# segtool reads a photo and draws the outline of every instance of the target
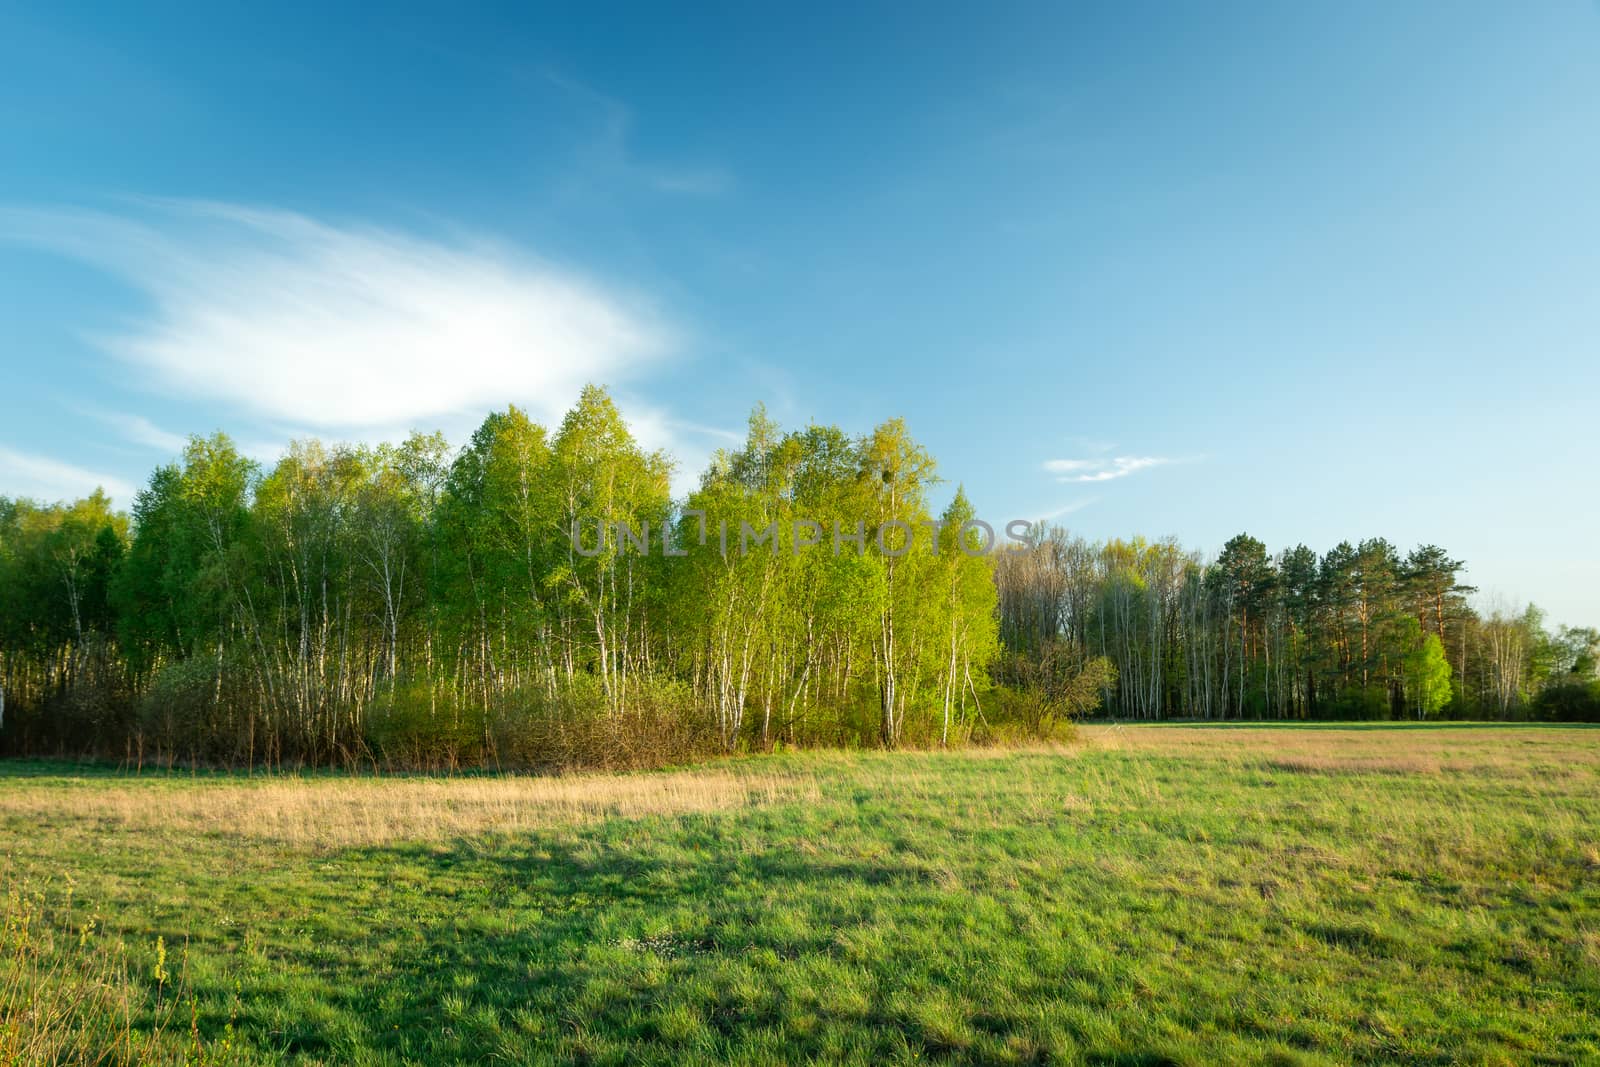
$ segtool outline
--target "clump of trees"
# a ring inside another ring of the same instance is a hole
[[[1052,733],[1097,709],[1120,717],[1597,717],[1595,631],[1547,632],[1537,611],[1475,613],[1457,561],[1430,545],[1403,556],[1382,539],[1338,546],[1321,557],[1302,546],[1274,555],[1243,534],[1210,561],[1167,540],[1091,543],[1046,526],[986,555],[963,491],[935,513],[936,464],[897,419],[858,437],[825,425],[784,432],[758,407],[742,447],[717,454],[686,501],[671,499],[669,457],[640,448],[604,390],[590,387],[552,433],[515,408],[491,414],[457,453],[437,434],[370,448],[299,441],[266,470],[241,455],[225,435],[191,439],[179,461],[157,470],[125,516],[101,493],[57,506],[0,498],[0,747],[12,752],[96,753],[137,760],[444,766],[464,764],[637,766],[774,745],[930,745]]]
[[[744,447],[719,454],[687,502],[670,499],[668,457],[640,448],[604,390],[590,387],[552,434],[515,408],[490,415],[456,455],[437,434],[372,448],[296,442],[271,469],[260,469],[222,435],[192,439],[179,462],[157,470],[125,518],[100,493],[69,506],[0,501],[0,741],[11,751],[103,752],[135,759],[188,758],[242,763],[545,764],[637,765],[772,745],[950,744],[988,728],[980,713],[998,646],[991,559],[961,551],[954,534],[933,551],[929,491],[937,482],[933,460],[896,420],[860,437],[818,425],[785,434],[758,409]],[[854,531],[895,522],[918,548],[866,536],[792,551],[813,532],[798,520]],[[728,530],[772,532],[763,544],[722,547]],[[959,525],[972,511],[959,490],[941,518]]]
[[[1081,655],[1103,656],[1114,666],[1117,683],[1104,691],[1107,711],[1128,718],[1491,718],[1600,719],[1595,663],[1600,634],[1586,627],[1547,631],[1539,609],[1476,611],[1467,598],[1477,590],[1461,581],[1464,564],[1433,544],[1404,554],[1382,538],[1340,544],[1320,556],[1304,544],[1273,554],[1257,539],[1241,533],[1210,560],[1170,540],[1089,542],[1057,527],[1037,527],[1027,543],[1001,554],[996,569],[1002,642],[1010,651],[1035,653],[1063,640]]]

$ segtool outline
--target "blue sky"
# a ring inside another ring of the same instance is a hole
[[[553,420],[587,379],[610,384],[642,437],[680,457],[684,484],[760,400],[787,426],[814,419],[860,430],[899,414],[988,518],[1049,516],[1091,536],[1170,534],[1207,551],[1244,529],[1276,548],[1384,535],[1403,546],[1434,541],[1469,561],[1474,583],[1571,623],[1600,623],[1595,414],[1600,372],[1600,8],[1591,2],[1529,4],[685,5],[407,8],[380,16],[277,4],[252,12],[155,5],[5,5],[0,21],[0,492],[63,497],[104,482],[122,502],[189,432],[223,428],[266,459],[292,436],[371,440],[438,426],[460,441],[487,409],[515,402]]]

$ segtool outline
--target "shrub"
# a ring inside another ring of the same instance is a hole
[[[382,765],[421,769],[452,769],[462,764],[480,762],[487,746],[484,708],[476,705],[461,705],[451,690],[440,690],[425,683],[399,683],[382,692],[366,714],[363,733],[369,751]]]
[[[1600,681],[1568,681],[1547,687],[1538,694],[1533,703],[1533,713],[1535,718],[1548,721],[1571,722],[1600,722]]]
[[[708,729],[699,722],[688,686],[665,678],[631,678],[620,709],[610,705],[597,677],[580,673],[554,687],[527,686],[495,698],[486,708],[480,704],[459,706],[448,692],[433,692],[426,685],[398,686],[382,694],[366,716],[364,735],[372,755],[384,765],[423,769],[452,769],[463,764],[487,764],[509,769],[594,768],[620,770],[656,767],[709,755],[716,747]]]
[[[620,770],[647,768],[679,763],[710,754],[717,747],[708,723],[701,723],[688,686],[675,680],[650,676],[630,678],[619,708],[611,707],[597,678],[581,674],[557,687],[553,694],[543,690],[519,693],[496,710],[492,731],[496,757],[501,763],[521,767],[581,767]]]
[[[140,751],[172,759],[234,761],[252,764],[281,755],[284,739],[276,734],[269,719],[260,713],[260,703],[248,664],[231,654],[220,658],[198,657],[166,664],[152,679],[138,707],[134,741]]]
[[[1117,672],[1113,663],[1104,656],[1090,657],[1063,640],[1048,640],[1036,652],[1011,654],[1002,670],[1014,682],[1010,688],[996,687],[996,714],[988,717],[991,733],[1020,732],[1039,739],[1061,738],[1075,719],[1088,715],[1101,706],[1103,694],[1116,685]]]

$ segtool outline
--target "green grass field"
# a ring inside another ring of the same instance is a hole
[[[1600,729],[1531,727],[1139,727],[1084,727],[1078,744],[1051,750],[766,756],[659,774],[584,778],[372,779],[133,775],[41,764],[0,764],[0,870],[8,922],[0,965],[0,1062],[109,1049],[112,1059],[324,1063],[706,1062],[1573,1063],[1600,1061]]]

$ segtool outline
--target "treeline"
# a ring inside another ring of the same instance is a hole
[[[744,448],[719,454],[687,502],[670,500],[668,457],[641,449],[604,391],[590,387],[552,435],[515,408],[490,415],[456,456],[436,434],[374,448],[295,443],[271,470],[260,470],[221,435],[192,439],[180,462],[157,470],[125,518],[100,493],[68,506],[0,502],[0,738],[10,751],[93,751],[136,759],[186,758],[246,763],[531,764],[580,762],[621,767],[771,745],[933,744],[1007,728],[982,707],[998,648],[992,563],[948,537],[932,551],[928,490],[936,480],[933,459],[893,420],[858,438],[830,426],[783,433],[758,410]],[[887,541],[865,535],[794,551],[798,520],[854,531],[897,522]],[[940,517],[959,526],[971,513],[960,491]]]
[[[784,433],[758,408],[743,447],[718,454],[687,501],[670,498],[670,459],[639,447],[604,390],[590,388],[552,434],[515,408],[490,415],[456,454],[435,434],[372,448],[297,442],[268,470],[244,458],[224,435],[192,439],[179,462],[157,469],[126,517],[101,494],[52,506],[0,498],[0,745],[7,751],[257,764],[642,766],[715,752],[789,745],[929,745],[1051,733],[1066,719],[1095,710],[1128,717],[1584,716],[1594,707],[1594,631],[1545,632],[1536,614],[1478,616],[1467,604],[1461,564],[1430,546],[1402,558],[1385,541],[1340,546],[1321,558],[1302,547],[1271,557],[1258,541],[1238,537],[1212,562],[1167,541],[1092,544],[1044,526],[991,552],[962,491],[934,515],[935,463],[896,420],[858,437],[824,425]]]
[[[1430,544],[1404,554],[1382,538],[1339,544],[1321,556],[1302,544],[1272,555],[1261,541],[1242,534],[1230,540],[1216,558],[1209,561],[1169,540],[1091,543],[1053,527],[1037,531],[1028,546],[999,556],[997,572],[1002,641],[1025,665],[1101,654],[1117,667],[1118,683],[1105,694],[1109,713],[1125,718],[1350,718],[1600,719],[1600,690],[1594,685],[1600,636],[1594,628],[1547,630],[1539,609],[1475,611],[1467,597],[1477,590],[1461,581],[1465,564]]]

